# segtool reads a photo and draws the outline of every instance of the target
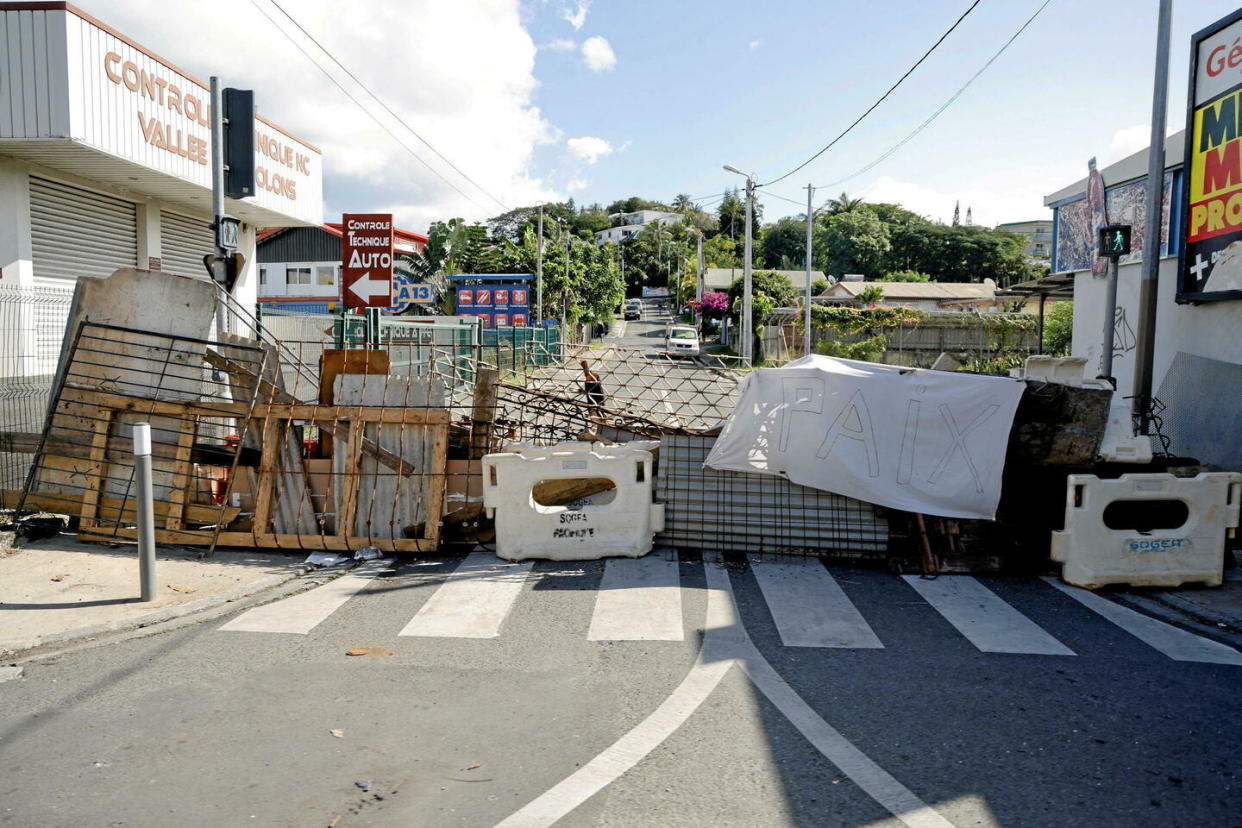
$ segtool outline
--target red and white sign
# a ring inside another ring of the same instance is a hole
[[[516,288],[512,290],[512,299],[511,304],[520,306],[528,304],[528,293],[526,289]]]
[[[522,327],[527,325],[527,315],[524,313],[514,313],[512,316],[512,324],[516,327]]]
[[[498,288],[494,290],[494,304],[497,306],[504,306],[509,304],[509,290]]]
[[[495,327],[505,327],[509,325],[508,313],[497,313],[493,315],[493,323]]]
[[[394,227],[392,214],[343,214],[342,221],[342,296],[346,308],[371,307],[390,307],[393,264]]]
[[[491,293],[492,295],[491,289],[481,288],[477,288],[475,292],[475,306],[488,306],[492,304]]]

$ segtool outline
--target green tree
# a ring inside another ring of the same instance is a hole
[[[977,226],[926,224],[916,224],[891,228],[891,251],[886,260],[886,271],[912,270],[929,274],[934,281],[953,282],[980,282],[985,278],[993,278],[1001,287],[1025,279],[1028,273],[1022,237],[1012,233]]]
[[[872,284],[860,291],[856,298],[857,304],[866,307],[875,305],[884,300],[884,293],[883,289]]]
[[[1055,356],[1070,355],[1072,344],[1073,322],[1073,301],[1063,301],[1055,304],[1048,310],[1045,317],[1044,334],[1044,347],[1048,354]]]
[[[746,209],[744,196],[739,195],[739,188],[725,191],[723,200],[717,208],[717,227],[720,234],[728,235],[731,240],[744,240],[746,221]],[[752,234],[756,233],[758,228],[762,225],[763,206],[756,198],[752,206]]]
[[[757,247],[759,264],[765,267],[777,269],[795,269],[804,265],[806,250],[806,229],[804,217],[783,217],[773,224],[766,225],[759,235]]]
[[[931,224],[927,219],[896,204],[880,202],[862,204],[863,208],[871,212],[885,224],[891,228],[895,226],[922,225]]]
[[[856,209],[828,215],[822,219],[816,231],[815,244],[816,262],[820,269],[836,277],[849,273],[858,273],[871,278],[884,271],[884,266],[891,248],[888,227],[869,211]]]
[[[840,196],[829,200],[824,211],[829,215],[833,215],[855,211],[864,204],[863,198],[851,198],[843,191]]]
[[[904,270],[887,273],[879,277],[877,281],[898,282],[928,282],[932,281],[928,274],[910,270]]]

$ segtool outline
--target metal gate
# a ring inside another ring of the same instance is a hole
[[[35,286],[71,286],[81,276],[104,277],[121,267],[137,267],[137,227],[135,204],[114,197],[31,176],[30,181],[30,207],[33,273]]]

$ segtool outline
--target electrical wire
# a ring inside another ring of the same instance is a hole
[[[459,194],[484,211],[488,209],[462,190],[432,166],[403,141],[362,102],[306,51],[291,34],[279,25],[256,0],[251,0],[251,4],[313,64],[339,89],[404,149],[437,177]],[[274,0],[267,0],[277,9],[305,36],[393,118],[402,126],[465,179],[507,211],[510,207],[476,182],[449,160],[399,116],[308,32],[282,7]]]
[[[854,122],[822,148],[801,164],[782,175],[757,186],[766,186],[779,182],[799,171],[818,158],[848,134],[872,112],[918,68],[964,20],[979,4],[982,0],[975,0],[953,24],[940,37],[889,89],[859,116]]]
[[[878,157],[855,172],[827,184],[817,186],[822,188],[834,187],[865,173],[884,161],[916,136],[929,125],[964,93],[1008,48],[1034,21],[1053,0],[1045,0],[1042,4],[979,70],[943,104],[910,133]],[[823,209],[826,203],[815,212]]]

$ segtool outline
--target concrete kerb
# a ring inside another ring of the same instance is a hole
[[[0,652],[0,659],[4,664],[16,666],[62,654],[67,651],[100,644],[123,637],[127,633],[155,634],[171,622],[196,623],[243,608],[281,598],[288,594],[325,583],[350,571],[353,567],[325,570],[298,563],[285,572],[275,574],[209,597],[164,608],[142,616],[78,629],[40,639],[26,645]],[[330,575],[323,580],[308,580],[295,588],[273,595],[267,593],[313,574]],[[254,601],[243,601],[253,597]]]

